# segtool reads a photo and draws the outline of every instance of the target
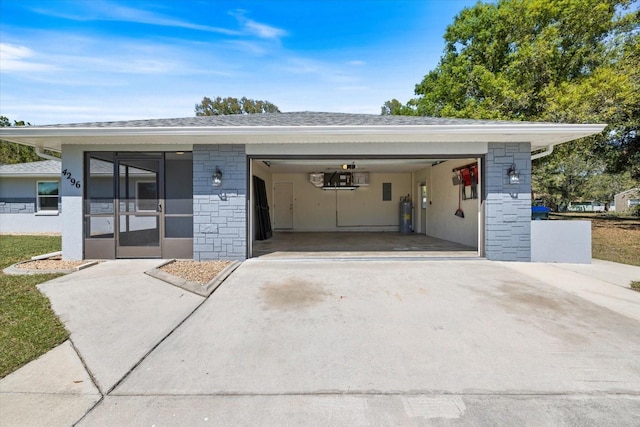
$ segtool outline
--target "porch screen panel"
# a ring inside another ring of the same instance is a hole
[[[165,238],[193,238],[193,172],[192,153],[186,152],[181,154],[175,153],[165,153]]]
[[[85,189],[85,238],[114,238],[114,188],[113,184],[114,164],[114,153],[88,153],[86,159],[86,167],[87,173]]]

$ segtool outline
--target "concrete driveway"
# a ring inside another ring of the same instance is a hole
[[[78,423],[82,426],[127,425],[409,425],[640,425],[640,294],[589,275],[578,268],[568,269],[546,264],[518,264],[473,260],[319,260],[252,259],[242,264],[206,301],[167,288],[153,302],[154,314],[149,324],[136,327],[172,331],[155,343],[120,340],[115,346],[131,345],[130,353],[139,355],[139,363],[108,363],[108,355],[122,352],[101,339],[97,330],[92,344],[85,333],[71,331],[71,340],[79,334],[78,353],[91,355],[86,362],[89,372],[98,372],[106,381],[97,381],[103,397]],[[130,278],[121,322],[141,318],[133,309],[137,284]],[[142,291],[171,286],[147,277]],[[53,300],[54,308],[69,311],[80,310]],[[117,298],[99,300],[105,305],[118,305]],[[101,362],[98,348],[106,355]],[[84,318],[82,328],[92,323]],[[74,318],[66,311],[62,318]],[[92,316],[85,308],[82,316]],[[590,291],[597,285],[599,294]]]
[[[244,263],[193,315],[147,357],[83,422],[82,426],[135,421],[140,424],[268,424],[277,425],[322,424],[362,425],[403,424],[522,424],[537,425],[608,424],[612,421],[631,425],[640,423],[640,323],[526,276],[506,266],[482,260],[417,262],[389,261],[250,261]]]

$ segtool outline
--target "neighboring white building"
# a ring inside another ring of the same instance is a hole
[[[606,208],[605,203],[594,201],[590,201],[586,202],[570,202],[568,208],[567,206],[567,211],[572,212],[605,212]]]
[[[633,207],[640,204],[640,188],[634,188],[619,193],[614,196],[614,210],[619,213],[624,213],[629,211]]]
[[[479,255],[494,260],[531,261],[531,153],[603,131],[604,125],[538,123],[376,115],[304,112],[203,117],[0,128],[1,139],[62,153],[62,170],[58,172],[64,219],[62,223],[63,256],[68,259],[137,257],[213,259],[245,259],[253,256],[253,241],[268,238],[272,229],[291,232],[398,231],[401,224],[399,205],[402,197],[420,201],[413,206],[412,231],[476,248]],[[453,185],[452,178],[462,173],[468,180],[463,187]],[[34,182],[30,198],[36,198]],[[453,215],[461,207],[465,215]]]
[[[0,233],[50,233],[61,234],[61,220],[60,185],[61,162],[52,160],[18,164],[0,164]]]

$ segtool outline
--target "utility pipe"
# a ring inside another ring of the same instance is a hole
[[[35,151],[35,154],[44,159],[50,160],[54,160],[60,162],[61,160],[59,157],[53,156],[45,153],[42,148],[38,147],[34,147]]]
[[[555,144],[549,144],[545,149],[545,151],[540,152],[531,156],[531,160],[534,160],[540,158],[545,157],[549,155],[553,152]]]

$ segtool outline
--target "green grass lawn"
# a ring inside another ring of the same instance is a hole
[[[38,291],[36,285],[59,276],[55,274],[20,276],[11,276],[0,273],[0,378],[4,377],[30,361],[40,356],[67,339],[68,333],[51,308],[48,299]],[[0,270],[17,262],[27,260],[32,256],[61,250],[61,238],[54,236],[0,236]]]

